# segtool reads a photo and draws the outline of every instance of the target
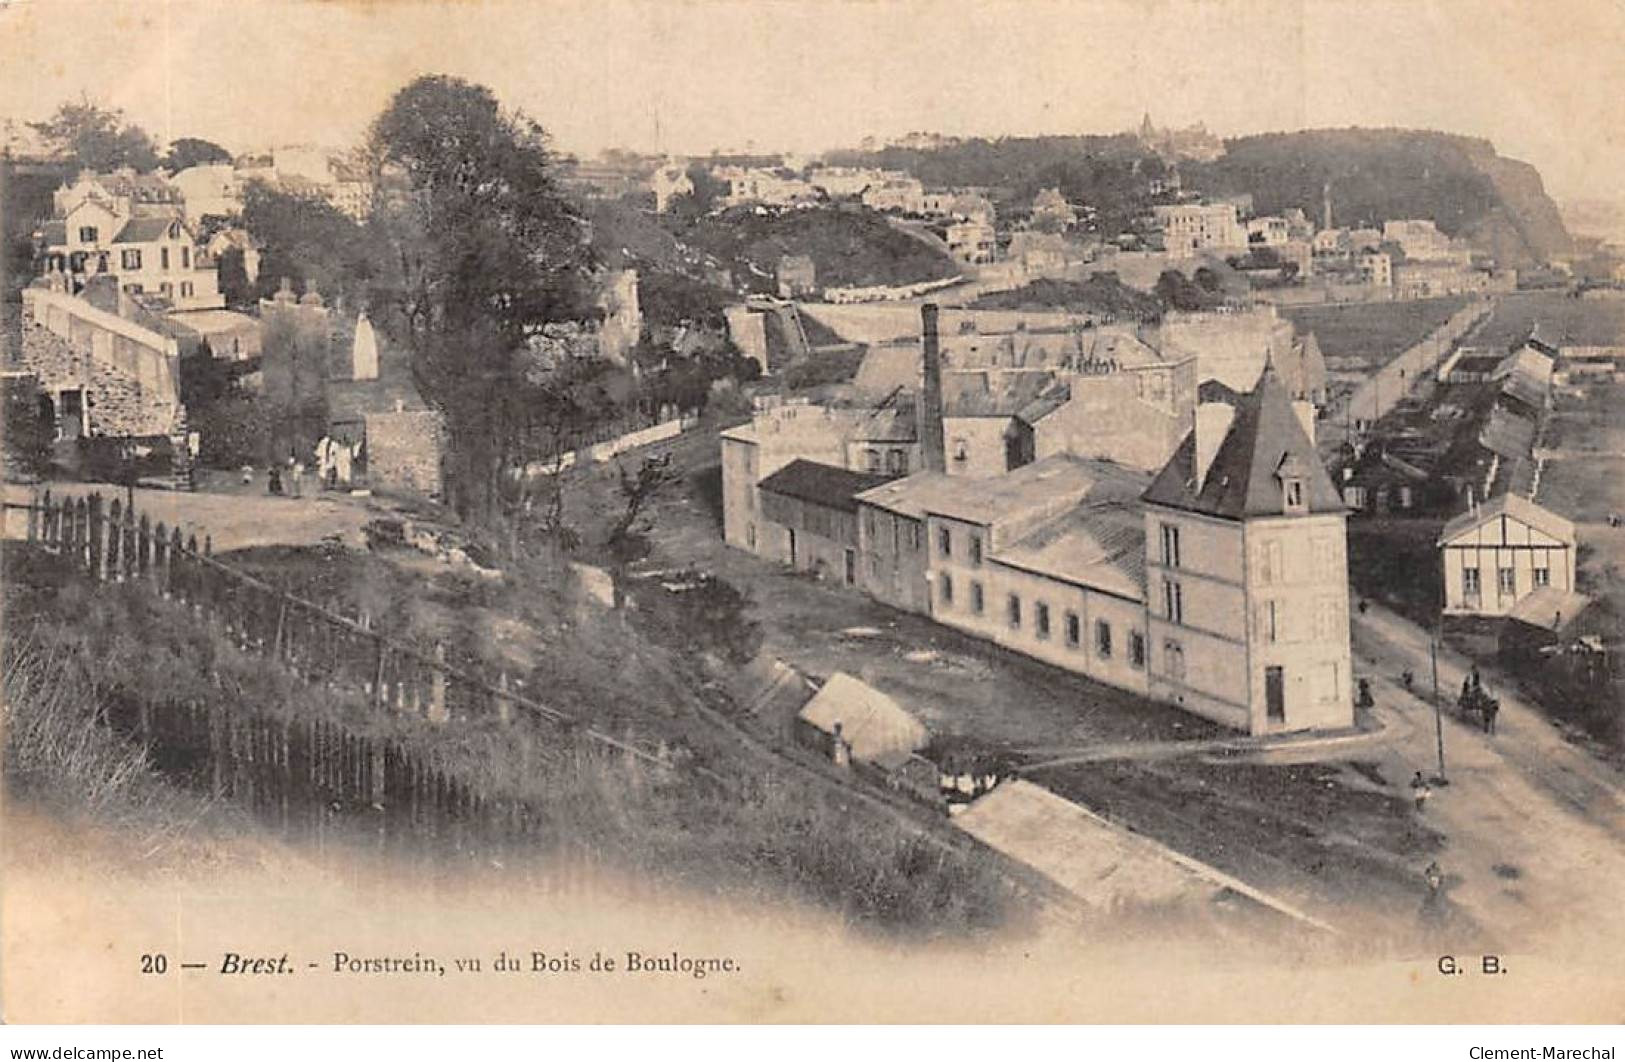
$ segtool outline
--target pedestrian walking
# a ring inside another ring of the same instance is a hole
[[[1484,730],[1487,735],[1493,736],[1496,731],[1496,720],[1499,710],[1499,703],[1497,699],[1489,698],[1484,701],[1483,710]]]
[[[284,492],[280,468],[273,463],[268,470],[267,490],[269,495],[281,496]]]
[[[302,497],[303,482],[305,474],[305,467],[304,462],[296,460],[292,467],[292,496],[297,497]]]
[[[1427,802],[1431,795],[1431,787],[1420,771],[1416,771],[1410,784],[1413,794],[1415,809],[1419,813],[1423,811]]]

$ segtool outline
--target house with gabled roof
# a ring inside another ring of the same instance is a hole
[[[1575,591],[1576,539],[1574,523],[1523,496],[1508,492],[1473,507],[1445,524],[1438,539],[1443,577],[1445,614],[1458,615],[1507,616],[1536,591]]]
[[[61,187],[55,195],[56,217],[45,223],[35,235],[45,269],[43,281],[56,290],[78,295],[93,277],[110,276],[125,294],[159,296],[179,311],[223,308],[225,302],[219,291],[216,264],[199,244],[196,231],[184,218],[180,193],[159,176],[121,171],[106,175],[82,174],[74,184]]]

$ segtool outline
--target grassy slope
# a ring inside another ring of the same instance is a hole
[[[526,800],[544,820],[543,834],[576,859],[663,883],[765,900],[814,903],[871,928],[899,928],[950,935],[1006,924],[1020,912],[1016,890],[984,857],[944,850],[832,790],[797,783],[741,750],[694,711],[702,678],[691,655],[649,641],[611,613],[585,613],[538,580],[513,592],[553,620],[528,635],[544,699],[646,743],[657,737],[681,740],[729,784],[700,783],[691,774],[639,771],[618,760],[582,754],[554,731],[533,740],[545,769],[527,769],[518,734],[495,723],[438,728],[416,718],[373,713],[353,695],[304,686],[261,658],[240,654],[188,611],[133,587],[51,587],[45,563],[31,563],[35,584],[7,579],[8,634],[14,646],[27,637],[84,690],[124,689],[146,699],[230,699],[248,713],[340,720],[357,732],[392,736],[490,796]],[[501,602],[456,602],[444,585],[389,572],[346,554],[289,552],[261,560],[283,583],[328,597],[355,595],[401,613],[402,636],[451,635],[470,652]],[[22,776],[55,778],[52,788],[65,791],[85,768],[77,755],[37,751],[103,744],[107,734],[94,724],[96,699],[87,695],[61,733],[12,748],[29,763],[56,760],[56,766],[23,770]],[[101,807],[117,811],[135,794],[120,779],[145,771],[127,751],[108,751]],[[27,737],[27,728],[8,727],[8,738]],[[524,614],[505,619],[530,629]]]
[[[1160,315],[1163,307],[1156,298],[1124,285],[1113,276],[1097,274],[1082,282],[1048,279],[1035,280],[1016,290],[983,294],[970,305],[974,309],[1019,310],[1039,310],[1056,309],[1126,318],[1150,319]]]
[[[763,214],[740,207],[717,216],[704,218],[683,239],[726,263],[735,263],[735,281],[768,291],[780,258],[787,255],[809,255],[814,261],[819,286],[843,286],[900,285],[950,277],[959,272],[954,262],[923,242],[892,227],[881,215],[859,208],[820,208]]]
[[[1325,357],[1359,359],[1370,365],[1385,363],[1414,344],[1464,306],[1468,300],[1463,296],[1409,301],[1283,308],[1280,312],[1292,322],[1299,333],[1314,332]]]

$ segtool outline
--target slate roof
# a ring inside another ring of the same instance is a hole
[[[1076,458],[1068,454],[1055,454],[1000,475],[985,477],[951,476],[926,509],[926,513],[979,524],[990,525],[1042,512],[1053,507],[1057,513],[1090,495],[1105,477],[1123,475],[1125,469],[1104,460]]]
[[[920,471],[905,477],[888,481],[859,495],[859,501],[918,520],[923,518],[927,512],[949,503],[963,492],[964,484],[963,477],[951,477],[942,472]]]
[[[1486,419],[1478,435],[1478,442],[1486,449],[1506,459],[1513,459],[1530,455],[1537,427],[1533,420],[1497,403]]]
[[[1306,470],[1306,510],[1310,513],[1339,513],[1347,511],[1302,427],[1286,391],[1273,369],[1267,365],[1254,389],[1235,403],[1236,412],[1228,433],[1215,454],[1204,483],[1195,483],[1195,433],[1189,433],[1145,493],[1145,502],[1233,520],[1283,514],[1281,483],[1275,474],[1290,456]]]
[[[120,230],[112,242],[116,244],[125,243],[148,243],[164,238],[171,224],[178,220],[170,216],[132,217]]]
[[[992,556],[993,561],[1028,572],[1103,591],[1132,600],[1142,600],[1145,581],[1145,538],[1143,509],[1134,501],[1093,502],[1088,502]]]
[[[888,481],[887,476],[864,473],[802,459],[797,459],[762,480],[759,484],[761,490],[848,512],[857,512],[857,495]]]
[[[954,371],[943,373],[943,395],[944,417],[1014,417],[1038,400],[1056,381],[1053,373],[1046,371],[969,372]]]

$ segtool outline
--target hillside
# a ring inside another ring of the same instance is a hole
[[[1227,155],[1211,163],[1180,162],[1178,169],[1184,189],[1211,195],[1252,194],[1259,215],[1298,207],[1320,222],[1323,188],[1330,183],[1335,225],[1347,226],[1400,218],[1432,218],[1447,234],[1464,236],[1508,265],[1524,265],[1569,252],[1572,240],[1535,167],[1499,155],[1489,141],[1436,132],[1392,129],[1337,129],[1265,134],[1226,141]],[[1165,164],[1131,137],[1119,136],[970,139],[933,150],[890,148],[876,152],[838,152],[827,157],[833,164],[881,166],[910,172],[930,187],[970,185],[987,187],[1002,213],[1027,210],[1037,189],[1057,186],[1070,201],[1095,207],[1101,234],[1113,237],[1152,202],[1152,181],[1164,176]]]
[[[1526,265],[1569,250],[1572,242],[1554,202],[1546,195],[1539,173],[1529,164],[1500,157],[1488,141],[1428,131],[1343,129],[1257,135],[1226,141],[1227,155],[1213,163],[1181,165],[1184,187],[1210,195],[1252,193],[1256,212],[1269,215],[1295,206],[1320,221],[1324,191],[1329,184],[1335,225],[1376,224],[1392,218],[1431,218],[1448,235],[1463,236],[1509,265]]]
[[[901,285],[952,277],[959,271],[953,260],[924,241],[891,225],[884,217],[866,209],[822,208],[763,214],[747,208],[738,208],[702,219],[681,237],[684,242],[732,270],[736,284],[758,290],[774,290],[776,269],[782,256],[807,255],[813,260],[819,287]]]
[[[1056,309],[1100,315],[1114,318],[1148,320],[1160,317],[1163,307],[1157,298],[1122,284],[1114,274],[1094,274],[1083,282],[1049,279],[1036,280],[1018,289],[984,294],[969,305],[973,309],[1024,310],[1049,310]]]

